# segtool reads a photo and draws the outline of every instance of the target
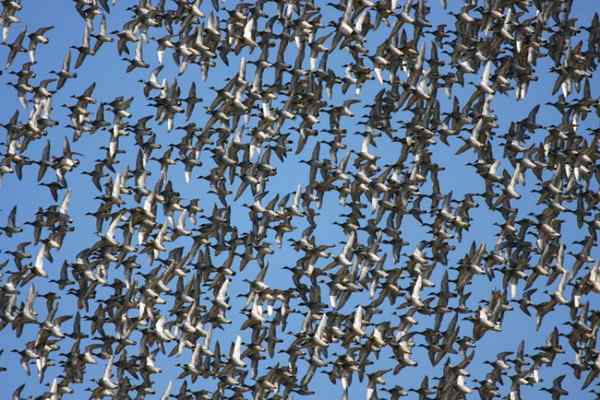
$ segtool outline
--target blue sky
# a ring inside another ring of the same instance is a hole
[[[78,78],[69,81],[53,98],[54,117],[61,125],[50,129],[47,137],[30,145],[26,153],[33,159],[39,158],[47,139],[52,143],[52,155],[59,155],[65,136],[71,140],[72,132],[66,127],[68,110],[60,105],[75,103],[69,96],[81,94],[92,82],[96,82],[94,97],[100,101],[109,102],[118,96],[134,96],[131,121],[155,113],[143,96],[143,86],[136,81],[147,79],[151,69],[125,73],[127,62],[118,59],[115,43],[104,46],[96,56],[88,58],[77,72]],[[60,68],[68,46],[81,44],[83,22],[70,1],[25,2],[20,21],[12,26],[9,37],[10,42],[26,27],[29,32],[43,26],[55,26],[48,34],[51,43],[38,47],[35,82],[48,78],[50,70]],[[477,344],[475,359],[469,369],[468,385],[474,388],[473,378],[482,379],[490,368],[483,361],[493,361],[496,353],[515,350],[523,338],[529,350],[544,344],[554,327],[570,320],[567,307],[562,307],[545,318],[542,328],[536,332],[535,319],[524,316],[517,308],[505,316],[502,332],[486,334]],[[97,240],[94,219],[84,214],[95,211],[100,203],[94,197],[99,195],[88,177],[75,171],[67,177],[72,194],[70,210],[76,230],[68,236],[62,249],[54,253],[54,263],[45,262],[51,278],[57,279],[63,260],[72,261],[77,253]],[[493,104],[500,125],[495,131],[499,134],[506,132],[510,123],[525,118],[534,106],[542,104],[538,120],[545,125],[560,123],[558,114],[544,103],[557,98],[549,95],[556,76],[549,73],[550,63],[541,61],[537,71],[539,80],[532,83],[525,101],[517,102],[512,91],[506,96],[496,95]],[[37,166],[25,167],[24,179],[20,182],[14,175],[5,177],[0,185],[0,222],[4,223],[13,206],[18,205],[18,224],[32,220],[37,209],[55,204],[47,188],[36,184]],[[34,373],[29,378],[19,365],[19,355],[9,350],[23,348],[26,342],[34,339],[38,328],[27,326],[19,339],[9,327],[0,331],[0,347],[6,351],[0,356],[0,365],[10,369],[0,374],[5,383],[0,385],[0,394],[8,395],[23,382],[27,384],[25,395],[35,396],[43,392],[44,386],[61,372],[60,366],[49,366],[44,382],[39,383]],[[454,198],[459,199],[467,193],[483,192],[483,181],[467,163],[475,160],[472,153],[454,154],[463,142],[452,137],[449,148],[440,142],[432,147],[434,161],[446,168],[440,175],[443,192],[453,191]],[[209,105],[215,95],[209,86],[222,87],[225,80],[233,76],[239,65],[239,57],[232,56],[228,67],[218,60],[218,67],[211,69],[207,81],[203,83],[200,69],[194,64],[181,76],[177,75],[177,69],[169,53],[159,78],[176,79],[185,94],[193,81],[203,102],[197,105],[192,120],[201,126],[208,120],[203,107]],[[285,163],[272,158],[278,173],[269,181],[267,202],[276,194],[285,195],[308,183],[308,170],[297,161],[309,159],[316,142],[313,137],[299,155],[290,154]],[[484,202],[472,212],[473,224],[451,255],[449,266],[454,265],[465,255],[473,241],[493,247],[497,230],[493,223],[502,223],[501,216],[488,210]],[[352,87],[345,95],[336,87],[328,105],[339,105],[350,97],[362,101],[352,106],[355,117],[343,119],[343,126],[349,130],[348,143],[352,149],[359,149],[362,139],[357,133],[364,129],[358,122],[381,87],[376,80],[370,80],[357,96]],[[552,378],[567,373],[564,386],[570,393],[569,398],[592,398],[592,394],[581,391],[581,382],[577,382],[564,362],[573,360],[574,354],[565,341],[566,354],[559,356],[553,366],[542,368],[543,383],[535,388],[522,387],[523,399],[550,398],[536,388],[551,386]],[[233,310],[229,317],[233,322],[226,330],[215,335],[225,354],[244,321],[239,313],[245,302],[234,295],[248,291],[244,279],[255,279],[259,265],[252,263],[234,279],[231,289]],[[334,195],[328,194],[319,213],[316,237],[324,243],[338,245],[346,236],[334,223],[350,208],[341,206]],[[425,349],[416,346],[413,357],[419,366],[402,370],[398,375],[386,374],[386,387],[396,384],[409,388],[417,388],[423,375],[440,376],[443,364],[431,369]],[[205,181],[196,178],[187,185],[183,178],[183,168],[179,165],[170,168],[169,177],[184,199],[198,198],[206,213],[210,213],[216,201]],[[269,258],[268,285],[284,289],[291,286],[290,275],[281,267],[292,266],[299,256],[287,243]],[[104,153],[98,147],[108,145],[109,133],[100,132],[71,143],[72,150],[81,153],[79,171],[89,171]],[[158,354],[155,362],[163,371],[154,376],[157,399],[171,379],[174,383],[172,394],[177,392],[181,382],[176,380],[180,370],[173,364],[188,362],[192,353],[188,350],[175,360]],[[0,121],[7,121],[17,108],[23,122],[29,110],[21,109],[14,90],[6,84],[14,79],[6,70],[0,79],[3,84],[0,94]],[[480,299],[489,299],[492,290],[502,290],[502,279],[500,273],[491,284],[484,275],[476,278],[471,287],[473,308]],[[409,243],[403,251],[410,254],[421,240],[427,240],[426,230],[410,217],[405,217],[401,234]],[[241,204],[253,202],[248,189],[238,202],[232,204],[232,221],[243,232],[250,228],[247,210]],[[522,217],[541,210],[531,193],[533,177],[527,176],[529,182],[518,191],[530,194],[513,203]],[[136,150],[133,136],[121,139],[120,148],[125,151],[116,167],[117,172],[135,168]],[[573,215],[565,215],[563,241],[571,252],[580,248],[571,242],[585,238],[586,232],[577,228]],[[325,395],[341,396],[341,387],[331,385],[326,374],[318,373],[310,386],[317,394],[305,398],[321,398]],[[595,1],[574,1],[572,14],[580,25],[588,25],[598,8]],[[372,150],[382,157],[382,165],[398,158],[400,145],[382,136]],[[152,155],[159,158],[170,143],[174,143],[182,137],[181,131],[167,132],[166,126],[150,122],[162,147]],[[109,16],[109,31],[120,30],[129,15],[124,9],[134,3],[119,0]],[[76,394],[69,398],[84,398],[84,388],[93,386],[90,380],[101,376],[106,361],[99,359],[97,366],[88,366],[85,384],[72,386]],[[432,0],[430,21],[434,26],[441,23],[452,24],[454,19],[441,9],[438,2]],[[26,225],[24,234],[12,239],[0,236],[0,250],[12,249],[17,243],[31,239],[32,229]],[[59,315],[76,313],[76,304],[73,296],[62,294]],[[339,74],[350,57],[338,50],[329,63]],[[354,379],[350,398],[365,398],[366,382]],[[341,310],[349,314],[357,304],[369,305],[369,297],[361,293]],[[207,153],[202,155],[203,166],[194,170],[194,176],[205,175],[214,164]],[[371,322],[398,321],[389,305]],[[153,66],[157,65],[154,44],[144,47],[144,59]],[[383,352],[374,369],[393,368],[394,362],[388,358],[390,353]],[[56,286],[39,279],[34,282],[39,293],[59,290]],[[463,105],[473,88],[467,85],[464,89],[456,88],[454,93]],[[374,32],[369,35],[367,43],[370,50],[383,40],[383,33]],[[154,184],[159,174],[158,163],[150,161],[149,188]],[[591,114],[579,129],[598,128],[597,116]],[[433,327],[432,319],[419,316],[417,330]],[[297,314],[289,319],[288,330],[299,327],[303,316]],[[193,390],[214,388],[214,383],[197,382],[189,386]],[[299,220],[296,231],[285,237],[298,238],[307,223]],[[469,335],[472,329],[469,321],[461,321],[461,335]],[[448,111],[452,102],[441,93],[439,97],[444,111]],[[396,127],[411,114],[398,112],[394,122]],[[592,94],[597,96],[600,86],[598,79],[591,79]],[[43,320],[46,310],[40,298],[35,307]],[[26,61],[27,53],[19,55],[10,71]],[[597,294],[587,298],[596,310],[600,304]],[[332,10],[323,4],[324,19],[334,17]],[[533,298],[536,303],[546,299],[541,288]],[[240,56],[255,60],[258,50],[251,54],[245,49]],[[100,289],[97,296],[105,299],[112,291],[108,289]],[[478,82],[481,72],[466,77],[467,82]],[[272,361],[265,361],[265,366],[286,361],[281,355]],[[437,267],[433,281],[441,280],[443,268]],[[322,112],[319,127],[327,127],[327,115]],[[293,63],[295,49],[292,43],[287,58]],[[184,117],[178,115],[174,126],[185,125]],[[328,147],[321,145],[321,158],[328,156]],[[60,352],[68,351],[72,341],[66,340]],[[191,241],[182,238],[176,245],[190,246]],[[499,158],[502,153],[497,137],[495,153]],[[506,378],[502,393],[507,393],[511,382]],[[20,301],[27,296],[28,285],[21,290]],[[537,132],[534,141],[542,140],[546,132]],[[306,369],[306,362],[300,362],[300,378]],[[70,331],[72,320],[63,324],[63,330]],[[49,170],[43,182],[53,179],[53,172]],[[224,256],[213,256],[214,263],[223,262]],[[123,273],[113,267],[110,272],[116,277]],[[599,258],[598,247],[593,247],[592,257]],[[297,141],[298,133],[291,130],[291,140]],[[248,65],[248,77],[252,76],[255,67]],[[512,169],[507,160],[503,160],[502,168]],[[142,270],[147,273],[151,267],[144,261]],[[1,48],[0,62],[9,50]],[[423,337],[415,337],[416,344],[424,344]],[[425,296],[434,293],[434,289],[424,289]],[[38,248],[32,245],[28,250],[34,255]],[[567,256],[567,265],[572,265],[573,257]],[[446,327],[452,317],[447,315],[444,323]],[[249,333],[244,331],[243,338],[249,341]],[[451,356],[453,364],[459,360],[458,356]],[[136,346],[132,346],[130,352],[135,355]],[[211,9],[209,1],[202,8]],[[248,125],[257,124],[253,118]]]

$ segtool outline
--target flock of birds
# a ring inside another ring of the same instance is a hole
[[[42,71],[39,61],[57,29],[52,26],[33,27],[19,15],[36,2],[1,0],[0,22],[6,59],[3,77],[16,93],[15,111],[5,124],[0,163],[0,203],[4,214],[0,237],[0,332],[4,340],[0,390],[3,398],[177,399],[284,399],[341,393],[342,398],[391,399],[497,399],[599,397],[600,352],[598,348],[600,264],[594,257],[600,228],[600,100],[591,93],[600,53],[600,19],[597,13],[582,22],[571,15],[573,0],[466,0],[459,6],[421,0],[345,0],[327,4],[311,0],[261,0],[228,6],[219,0],[140,0],[125,8],[120,0],[72,0],[81,21],[82,42],[67,47],[62,65],[55,71]],[[69,91],[92,58],[104,53],[126,66],[127,77],[141,76],[137,93],[100,100],[93,80],[82,93]],[[90,219],[72,218],[71,199],[92,194],[95,198],[83,203],[96,226],[95,239],[75,252],[65,245]],[[6,190],[7,185],[45,185],[53,201],[27,213]],[[465,183],[471,191],[461,195],[448,171],[458,162],[478,177]],[[482,348],[483,339],[506,336],[517,337],[514,349]],[[494,223],[495,235],[486,235],[473,215],[483,209]],[[503,329],[505,318],[518,314],[530,323],[520,329]],[[31,378],[26,382],[8,382],[2,375],[22,367]],[[547,333],[541,346],[530,346],[526,337],[537,330]],[[288,172],[300,166],[307,179],[296,187]],[[127,21],[114,31],[110,16],[126,13]],[[160,375],[175,368],[176,378],[159,385]],[[435,12],[445,14],[448,25],[430,23]],[[55,110],[53,99],[61,96],[70,102]],[[343,242],[317,232],[341,232]],[[408,370],[417,371],[419,380],[401,378]],[[22,366],[5,364],[12,351]],[[522,107],[532,96],[538,104],[528,111]],[[73,179],[85,179],[87,188],[74,188]],[[535,86],[538,79],[552,79],[553,86]],[[94,134],[103,146],[84,144]],[[438,163],[441,154],[450,152],[450,163]],[[509,101],[498,116],[494,104]],[[528,201],[536,212],[519,211]],[[221,87],[207,87],[216,75]],[[468,371],[478,362],[480,376]],[[189,87],[179,85],[191,75]]]

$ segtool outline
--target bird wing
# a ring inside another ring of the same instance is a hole
[[[246,23],[244,27],[243,35],[244,39],[249,40],[247,41],[253,42],[252,35],[254,29],[254,25],[255,21],[254,17],[250,17]]]
[[[38,273],[39,275],[43,276],[47,276],[47,272],[44,269],[44,260],[46,253],[46,245],[44,242],[40,247],[37,253],[34,264],[34,268]]]
[[[237,335],[234,344],[232,352],[232,358],[237,362],[242,363],[241,356],[241,349],[242,339],[240,335]]]
[[[112,187],[111,194],[112,198],[116,199],[120,199],[121,187],[121,178],[120,173],[116,173],[115,176]]]
[[[169,381],[166,388],[161,397],[160,400],[167,400],[171,398],[170,394],[172,386],[172,382],[170,379]]]
[[[482,85],[489,86],[489,79],[491,75],[492,60],[488,60],[485,66],[482,74],[481,83]]]
[[[294,208],[299,208],[300,206],[300,196],[301,198],[302,185],[300,184],[298,184],[297,189],[294,196],[293,205]]]
[[[351,231],[348,236],[347,239],[346,243],[342,251],[342,255],[345,257],[347,257],[354,244],[355,236],[355,232],[353,231]]]
[[[68,210],[71,198],[71,191],[68,190],[65,194],[65,195],[59,209],[59,213],[63,215],[64,215],[68,214]]]
[[[324,313],[320,320],[319,324],[315,333],[315,336],[322,338],[327,325],[327,314]]]
[[[370,135],[366,135],[363,140],[362,143],[361,148],[361,152],[365,154],[369,154],[368,146],[370,143],[371,139]]]
[[[11,228],[16,228],[16,220],[17,206],[15,205],[12,209],[8,217],[8,226],[13,227]]]
[[[111,381],[110,380],[111,376],[112,378],[112,374],[113,358],[114,356],[111,354],[108,359],[103,375],[103,380]]]
[[[216,299],[220,301],[225,302],[228,288],[230,282],[229,279],[225,279],[222,284],[217,294]]]
[[[121,214],[119,213],[118,213],[113,220],[109,226],[106,232],[105,237],[109,242],[113,242],[114,238],[115,231],[119,222],[121,218]]]
[[[411,293],[411,297],[414,299],[419,299],[422,286],[422,275],[420,274],[418,274],[418,276],[413,287],[413,289]]]
[[[358,331],[362,330],[363,310],[361,306],[359,305],[356,309],[354,315],[353,324],[353,328]]]

